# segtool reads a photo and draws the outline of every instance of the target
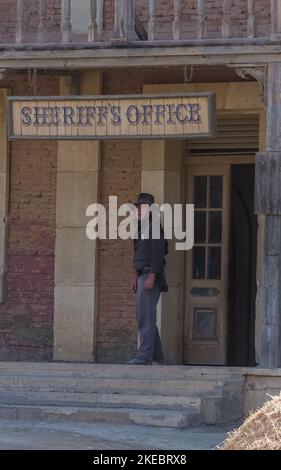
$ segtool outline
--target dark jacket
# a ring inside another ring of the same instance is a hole
[[[146,267],[150,267],[150,272],[156,273],[160,273],[164,271],[165,263],[165,254],[167,254],[167,243],[164,236],[164,231],[161,225],[160,228],[160,239],[152,239],[151,232],[151,224],[149,232],[149,238],[145,239],[142,239],[141,235],[141,225],[139,222],[138,227],[138,238],[134,240],[134,267],[135,271],[139,271]]]

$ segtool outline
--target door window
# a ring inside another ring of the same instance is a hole
[[[222,240],[222,216],[223,194],[223,175],[201,175],[199,176],[194,176],[194,206],[195,210],[194,217],[194,243],[192,263],[192,275],[193,279],[198,279],[219,280],[221,276]]]

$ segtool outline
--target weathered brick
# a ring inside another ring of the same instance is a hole
[[[53,321],[54,273],[56,185],[57,149],[57,142],[29,141],[11,143],[10,162],[10,185],[7,256],[7,302],[0,305],[0,359],[33,359],[37,360],[51,358],[52,348],[50,337]],[[33,85],[27,75],[8,76],[0,85],[11,88],[14,95],[28,95],[33,94]],[[39,95],[58,95],[58,78],[38,76],[36,87]],[[22,333],[19,326],[23,327]]]
[[[16,17],[16,0],[0,0],[0,43],[13,43],[15,39]],[[39,17],[39,0],[24,0],[24,42],[37,42],[37,29]],[[61,4],[60,0],[47,0],[47,25],[49,36],[49,42],[51,37],[53,41],[59,39],[60,23],[61,18],[60,15],[61,11],[60,4]]]
[[[119,240],[101,240],[99,244],[98,275],[99,295],[98,302],[98,360],[102,362],[118,362],[123,361],[134,351],[136,343],[135,304],[135,299],[130,286],[130,278],[132,270],[132,242]],[[137,142],[119,142],[104,143],[102,149],[101,201],[106,207],[108,203],[108,195],[114,195],[118,196],[118,205],[135,199],[140,189],[141,144]]]

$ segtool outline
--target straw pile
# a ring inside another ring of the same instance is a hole
[[[270,400],[266,402],[264,406],[251,414],[239,428],[233,432],[229,434],[229,436],[223,444],[221,448],[223,450],[281,450],[281,395],[274,397]]]

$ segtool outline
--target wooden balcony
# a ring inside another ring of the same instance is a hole
[[[154,0],[82,0],[78,2],[69,0],[61,0],[58,4],[60,20],[52,21],[47,0],[37,0],[37,8],[33,10],[32,15],[25,8],[25,3],[29,0],[17,0],[14,41],[15,44],[50,44],[55,43],[63,45],[71,43],[98,45],[102,43],[141,41],[155,42],[205,40],[219,43],[224,40],[265,38],[269,38],[274,29],[275,25],[271,18],[276,19],[275,12],[280,0],[268,1],[268,7],[258,11],[255,0],[245,0],[238,9],[233,0],[221,0],[221,5],[217,6],[219,2],[207,0],[200,0],[196,2],[185,0],[171,0],[165,4],[165,10],[162,10],[161,2]],[[7,43],[7,38],[0,36],[0,44]],[[114,8],[113,12],[108,12],[108,5],[113,4]],[[77,27],[77,16],[81,18]]]
[[[205,58],[211,57],[211,63],[226,63],[230,60],[242,64],[246,61],[239,58],[248,55],[248,64],[258,54],[258,62],[276,61],[280,48],[281,16],[281,0],[272,0],[264,3],[263,9],[258,9],[256,0],[244,0],[244,4],[238,8],[233,0],[207,1],[171,0],[165,3],[165,12],[161,8],[161,2],[153,0],[79,0],[79,2],[68,0],[58,0],[58,6],[55,17],[48,9],[48,0],[35,0],[36,7],[31,16],[25,7],[26,0],[17,0],[14,25],[9,35],[0,35],[0,67],[16,68],[16,62],[26,59],[30,66],[38,67],[43,62],[52,67],[81,67],[81,61],[88,66],[114,66],[125,65],[125,61],[115,62],[122,58],[127,60],[128,65],[136,66],[153,65],[155,58],[167,55],[171,58],[167,62],[159,60],[159,65],[169,65],[169,63],[197,63],[199,59],[193,60],[200,54],[199,64]],[[182,60],[175,62],[177,56],[182,55]]]

